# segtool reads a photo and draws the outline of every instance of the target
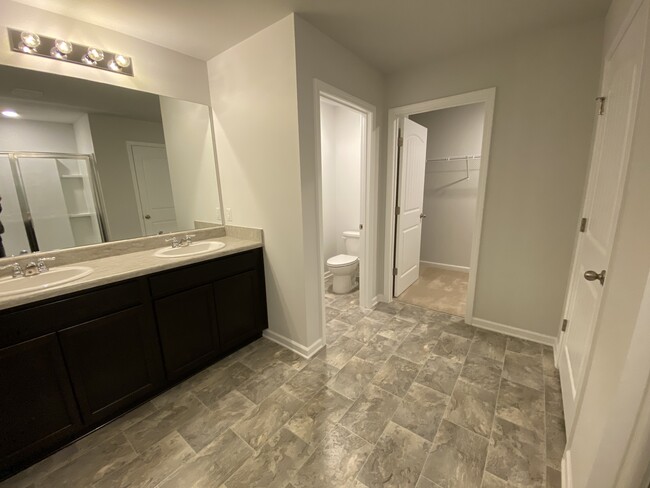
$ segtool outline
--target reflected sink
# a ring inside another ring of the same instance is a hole
[[[60,285],[74,281],[89,275],[92,271],[92,268],[81,266],[70,266],[66,267],[53,268],[46,272],[28,277],[23,277],[13,278],[9,277],[0,279],[0,297],[53,288]]]
[[[197,242],[194,242],[189,245],[184,247],[170,248],[170,247],[157,250],[154,254],[155,257],[171,258],[187,257],[214,251],[221,249],[225,247],[225,243],[217,241],[201,241]]]

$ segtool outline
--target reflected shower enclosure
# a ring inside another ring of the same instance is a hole
[[[101,191],[96,177],[93,156],[81,154],[64,154],[41,152],[0,152],[0,194],[3,208],[0,219],[5,229],[2,238],[7,256],[16,255],[27,252],[46,251],[107,242],[101,200]]]

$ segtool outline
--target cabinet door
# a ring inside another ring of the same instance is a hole
[[[214,360],[219,350],[219,340],[214,309],[214,302],[211,285],[205,285],[172,295],[155,301],[155,308],[165,367],[168,379],[173,381]]]
[[[74,390],[78,399],[85,424],[93,424],[109,418],[155,392],[162,384],[164,377],[154,323],[144,307],[138,306],[62,330],[59,334],[64,356],[69,368]]]
[[[257,270],[250,270],[215,282],[214,287],[218,323],[221,342],[223,351],[230,350],[260,334],[262,329],[261,323],[262,305],[259,289],[259,280]]]
[[[0,472],[8,468],[13,464],[61,444],[72,437],[81,426],[80,417],[55,333],[44,336],[14,345],[0,350],[0,442]]]

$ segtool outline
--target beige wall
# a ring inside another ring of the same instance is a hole
[[[207,78],[207,68],[205,62],[117,32],[46,11],[10,1],[2,0],[0,6],[0,64],[8,65],[90,80],[192,101],[209,105],[210,99]],[[45,35],[61,37],[77,43],[96,46],[106,50],[126,54],[133,58],[135,76],[131,77],[65,62],[59,62],[35,56],[29,56],[11,51],[6,33],[6,27],[26,29]]]
[[[266,285],[270,330],[303,346],[308,345],[305,305],[300,178],[296,85],[296,66],[293,16],[289,16],[265,29],[209,61],[208,66],[224,207],[232,209],[232,224],[259,227],[264,229]]]
[[[296,15],[295,21],[298,103],[298,114],[300,137],[300,175],[303,231],[302,236],[305,259],[305,273],[302,279],[306,294],[307,319],[309,344],[315,343],[322,336],[319,324],[321,301],[318,288],[318,280],[322,279],[322,264],[317,251],[318,225],[320,220],[318,216],[316,181],[316,170],[314,78],[327,83],[376,107],[378,116],[373,129],[377,143],[385,134],[384,79],[380,73],[344,47],[322,33]],[[384,225],[375,229],[366,227],[369,232],[377,233],[380,243]],[[376,267],[381,269],[381,254],[378,254]],[[376,150],[386,145],[382,143]]]
[[[438,161],[427,162],[426,167],[424,192],[423,211],[427,216],[422,225],[420,261],[455,266],[469,271],[471,254],[473,233],[476,217],[476,206],[480,165],[480,159],[471,160]],[[414,115],[408,118],[427,128],[427,158],[434,159],[475,155],[481,155],[485,110],[483,102]]]
[[[490,87],[497,87],[494,122],[474,311],[475,317],[548,336],[555,336],[560,322],[587,167],[599,73],[603,25],[602,21],[596,20],[576,25],[570,25],[483,48],[436,63],[388,77],[388,107],[394,107]]]
[[[178,230],[193,229],[195,221],[210,222],[222,225],[218,188],[217,169],[213,147],[213,133],[210,118],[210,107],[203,105],[167,97],[160,97],[161,113],[176,215],[177,226]]]
[[[609,423],[618,423],[611,409],[621,383],[621,373],[628,357],[633,335],[642,311],[643,301],[650,271],[650,192],[650,166],[647,161],[650,149],[650,87],[650,29],[646,35],[644,68],[627,176],[620,214],[598,320],[588,372],[585,380],[584,395],[579,401],[574,424],[574,432],[569,434],[568,446],[571,450],[573,486],[577,488],[634,487],[630,484],[615,484],[610,480],[594,478],[599,472],[595,468],[609,462],[611,457],[618,457],[621,452],[607,452],[611,442],[604,434]],[[614,15],[608,14],[607,29],[611,34],[606,52],[612,47],[611,42],[626,15],[623,7],[631,2],[616,0],[612,7]],[[647,327],[648,323],[640,323],[638,327]],[[647,9],[645,21],[650,22]]]

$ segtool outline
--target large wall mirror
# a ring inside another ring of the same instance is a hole
[[[0,206],[0,233],[6,256],[28,252],[47,251],[223,224],[209,106],[74,78],[0,65]]]

